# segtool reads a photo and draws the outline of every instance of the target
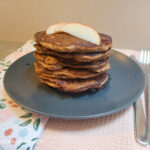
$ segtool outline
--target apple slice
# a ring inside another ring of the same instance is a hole
[[[52,34],[60,32],[65,32],[77,37],[82,39],[88,41],[97,45],[100,45],[100,41],[101,42],[99,34],[92,28],[86,25],[85,25],[78,23],[67,23],[63,22],[65,23],[61,23],[50,26],[46,32],[48,34]]]

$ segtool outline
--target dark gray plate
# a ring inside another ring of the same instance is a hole
[[[145,85],[145,81],[144,74],[138,64],[128,57],[116,51],[111,51],[111,62],[110,60],[111,67],[110,73],[111,77],[111,80],[108,86],[104,89],[94,94],[86,94],[81,96],[75,97],[69,96],[71,95],[64,94],[47,86],[48,85],[41,84],[35,73],[33,63],[35,60],[34,56],[30,53],[22,57],[12,64],[7,71],[4,78],[4,85],[5,89],[10,97],[17,103],[26,108],[38,113],[44,114],[53,117],[69,119],[78,119],[93,118],[108,115],[120,111],[124,109],[133,103],[139,97],[143,90]]]

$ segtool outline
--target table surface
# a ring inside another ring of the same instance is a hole
[[[0,60],[1,60],[11,53],[16,50],[24,44],[20,42],[21,43],[17,42],[14,42],[0,41]]]

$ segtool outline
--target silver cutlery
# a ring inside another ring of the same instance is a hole
[[[135,138],[137,142],[143,145],[148,145],[147,140],[147,127],[146,118],[144,112],[144,110],[141,97],[133,104],[134,108],[134,116],[135,116],[134,120],[135,124],[134,122],[135,126]],[[131,57],[135,62],[136,60],[134,56],[133,54]]]
[[[145,75],[146,79],[146,84],[145,91],[144,91],[146,103],[147,117],[148,132],[147,139],[149,145],[150,143],[150,50],[141,50],[140,54],[140,58],[139,60],[144,70]]]

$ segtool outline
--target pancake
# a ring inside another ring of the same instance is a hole
[[[58,61],[57,60],[55,57],[50,56],[46,55],[42,55],[35,52],[34,55],[35,57],[38,61],[43,67],[48,69],[51,70],[58,70],[63,68],[65,66],[62,64]]]
[[[71,60],[77,62],[89,62],[101,60],[106,58],[109,57],[109,50],[108,50],[104,52],[87,53],[71,53],[63,52],[65,53],[59,52],[57,52],[53,50],[49,49],[46,48],[38,44],[34,44],[34,46],[37,50],[35,51],[40,54],[46,54],[54,56],[61,58],[63,58]]]
[[[110,36],[100,33],[99,34],[101,40],[101,44],[100,45],[96,45],[92,43],[79,38],[63,32],[52,34],[47,35],[45,31],[41,31],[41,32],[36,33],[34,37],[35,41],[40,44],[44,47],[51,49],[57,52],[66,52],[70,53],[74,52],[85,53],[102,52],[106,51],[110,49],[112,45],[112,38]]]
[[[107,74],[102,74],[102,75],[95,78],[87,79],[81,80],[83,79],[77,80],[59,79],[46,77],[44,78],[39,76],[41,83],[44,83],[50,86],[58,89],[62,91],[67,92],[77,93],[85,91],[91,89],[95,89],[99,88],[99,89],[103,88],[105,84],[108,80],[109,78]]]
[[[56,71],[52,71],[44,68],[40,63],[36,62],[34,64],[35,66],[35,70],[38,75],[45,77],[53,78],[66,79],[86,79],[95,77],[105,72],[110,69],[110,65],[108,63],[107,65],[102,67],[99,72],[95,72],[84,69],[78,69],[64,68],[57,71],[56,69]]]
[[[52,70],[59,70],[67,67],[56,64],[57,65],[51,64],[47,64],[41,61],[38,61],[38,62],[42,67],[46,69],[54,71]],[[95,72],[101,72],[102,68],[102,66],[97,68],[95,67],[89,66],[89,67],[88,69],[88,64],[85,68],[84,66],[84,70],[86,68],[88,70]],[[74,65],[74,70],[75,69],[81,69],[82,66],[77,66],[79,67],[75,66]],[[102,65],[104,66],[108,66],[106,65],[110,63],[106,62]],[[73,67],[70,67],[68,64],[69,67],[66,68],[69,68],[73,68]]]
[[[36,52],[34,54],[35,57],[38,61],[43,67],[48,69],[51,70],[57,70],[61,69],[65,67],[74,68],[85,69],[92,70],[98,72],[95,70],[99,69],[109,63],[109,58],[107,58],[103,60],[93,63],[78,63],[76,64],[71,61],[65,59],[57,58],[59,57],[54,57],[50,55],[46,55],[40,54]]]

